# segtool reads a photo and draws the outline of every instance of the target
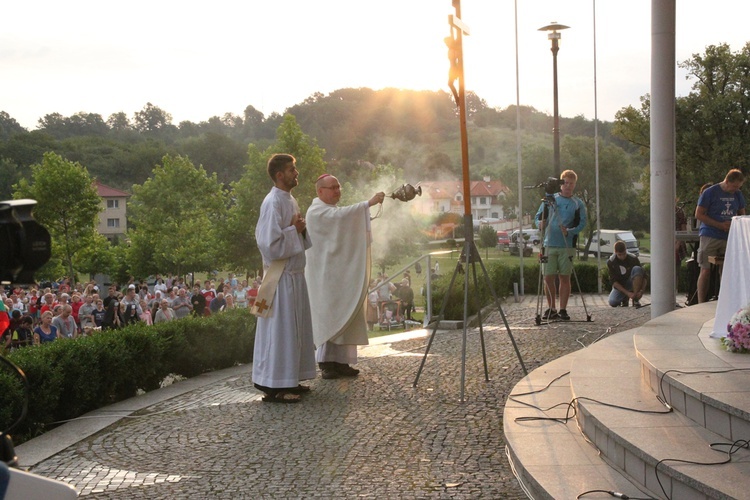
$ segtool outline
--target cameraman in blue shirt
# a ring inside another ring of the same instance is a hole
[[[548,261],[545,267],[544,276],[548,308],[542,317],[547,320],[558,319],[567,320],[571,319],[566,309],[571,290],[571,283],[570,276],[573,270],[572,260],[575,253],[574,238],[585,227],[587,220],[585,205],[578,197],[573,196],[577,181],[577,174],[572,170],[564,170],[560,177],[560,192],[550,196],[540,206],[536,216],[538,227],[544,231],[544,244]],[[556,294],[559,294],[560,304],[560,312],[556,311]],[[559,292],[556,288],[556,280],[559,276]],[[549,209],[548,204],[553,205],[553,209]]]

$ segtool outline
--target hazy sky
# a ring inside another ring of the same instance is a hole
[[[393,87],[447,91],[447,53],[443,40],[449,33],[447,18],[453,11],[450,0],[382,0],[375,2],[348,0],[217,0],[206,2],[160,0],[117,2],[27,0],[23,2],[5,2],[0,37],[0,108],[29,129],[36,128],[38,119],[54,111],[66,116],[82,111],[101,114],[105,118],[122,110],[130,117],[150,102],[172,114],[175,125],[184,120],[198,122],[229,112],[240,115],[248,104],[268,115],[298,103],[316,91],[326,93],[345,87]],[[536,29],[555,21],[571,27],[563,32],[558,62],[560,114],[594,117],[593,54],[593,0],[518,0],[518,14],[521,103],[552,114],[552,58],[546,34]],[[616,111],[628,105],[639,106],[639,97],[650,90],[650,0],[600,0],[596,3],[599,119],[612,120]],[[472,31],[465,39],[466,86],[497,108],[516,103],[514,0],[462,0],[462,18]],[[750,8],[748,0],[677,1],[677,61],[683,61],[711,44],[728,43],[736,52],[745,44]],[[678,69],[677,93],[684,96],[691,87]]]

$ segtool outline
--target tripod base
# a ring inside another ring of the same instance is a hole
[[[475,294],[479,289],[476,267],[477,263],[481,267],[487,288],[489,289],[502,319],[524,374],[528,373],[502,308],[487,271],[475,246],[469,229],[462,255],[463,262],[459,259],[454,270],[449,286],[445,294],[439,315],[434,320],[432,332],[419,368],[412,386],[417,386],[422,371],[436,334],[440,322],[443,318],[457,275],[465,273],[464,294],[463,335],[462,353],[460,401],[464,400],[466,352],[468,320],[468,306],[470,275],[472,276]],[[477,315],[484,368],[485,380],[490,381],[484,340],[484,334],[482,320],[482,311],[480,306]],[[470,214],[464,224],[468,223],[467,228],[473,228]]]
[[[591,322],[593,321],[591,313],[586,315],[586,320],[575,320],[551,319],[552,320],[547,319],[543,319],[541,315],[537,314],[535,320],[536,325],[548,324],[557,323],[580,323]]]

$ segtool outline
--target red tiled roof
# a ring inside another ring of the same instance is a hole
[[[101,197],[129,197],[130,194],[120,190],[107,186],[103,184],[96,179],[94,182],[97,190],[97,194]]]
[[[423,189],[423,196],[426,195],[433,199],[453,199],[456,194],[463,193],[463,184],[459,181],[425,181],[418,184]],[[510,190],[499,180],[494,180],[490,181],[470,181],[470,196],[490,196],[495,197],[502,193],[506,193]]]
[[[441,181],[429,182],[420,182],[417,186],[421,186],[423,191],[423,196],[428,196],[433,199],[453,199],[457,193],[461,193],[462,189],[461,183],[457,181]]]
[[[504,186],[502,182],[498,180],[492,181],[471,181],[470,188],[471,196],[497,196],[502,193],[508,191],[508,188]]]

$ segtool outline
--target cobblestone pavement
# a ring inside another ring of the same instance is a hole
[[[312,392],[296,405],[265,404],[252,386],[248,371],[146,408],[34,466],[32,472],[73,484],[83,497],[100,498],[429,498],[441,499],[486,498],[524,499],[506,460],[502,424],[503,402],[523,373],[497,309],[483,321],[490,380],[485,382],[478,328],[468,329],[466,353],[465,402],[459,401],[463,331],[438,331],[417,388],[411,387],[428,342],[426,336],[393,342],[389,338],[360,349],[359,378],[311,381]],[[587,295],[584,300],[593,321],[587,322],[580,296],[574,296],[567,310],[575,321],[536,326],[535,319],[536,296],[502,307],[529,372],[562,355],[583,348],[604,336],[636,327],[650,319],[650,308],[608,308],[605,296]]]

